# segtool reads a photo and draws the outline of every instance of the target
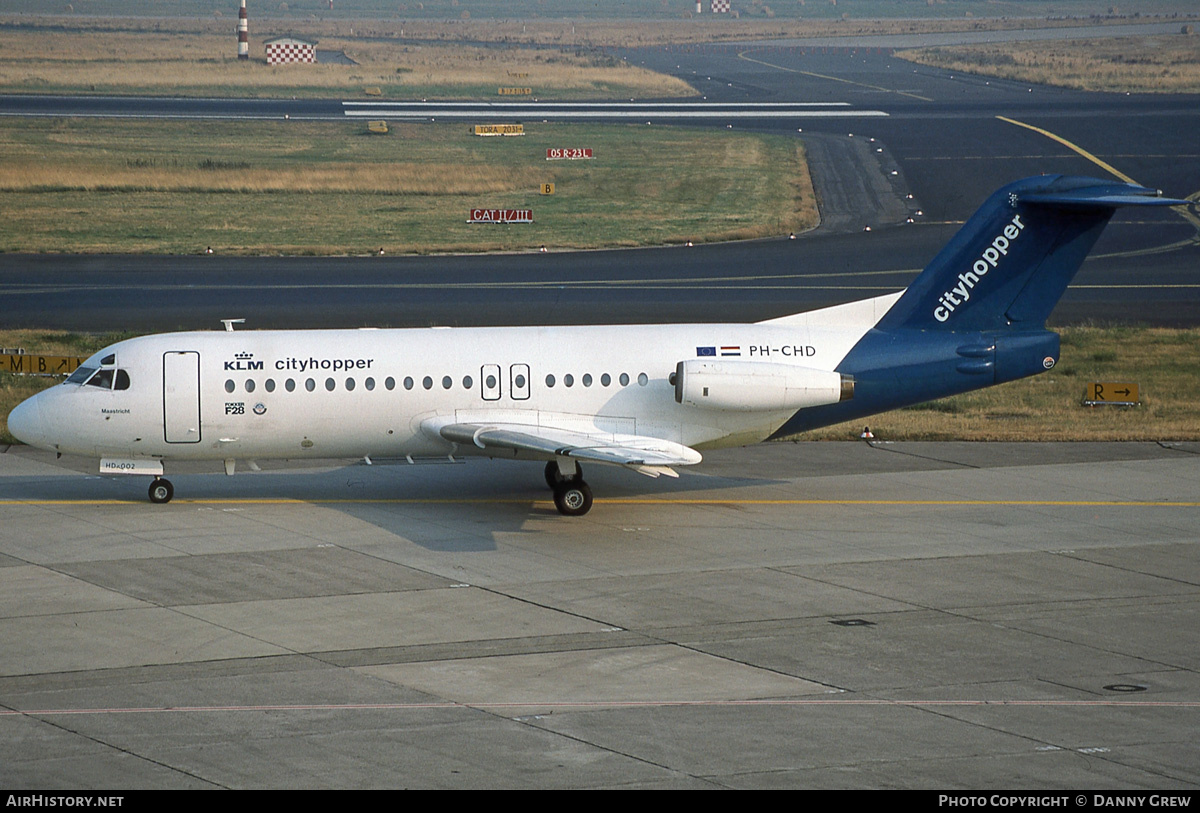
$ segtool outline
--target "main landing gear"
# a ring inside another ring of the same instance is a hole
[[[170,481],[160,477],[156,477],[150,485],[148,493],[150,501],[157,504],[164,504],[170,501],[173,496],[173,486]]]
[[[557,461],[550,461],[545,468],[545,480],[553,491],[555,506],[560,513],[567,516],[583,516],[592,508],[593,499],[590,487],[582,480],[582,468],[576,463],[574,473],[570,475],[563,474]]]

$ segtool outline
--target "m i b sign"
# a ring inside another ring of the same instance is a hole
[[[0,355],[0,370],[16,374],[35,375],[67,375],[73,372],[84,360],[80,357],[68,357],[16,354]]]

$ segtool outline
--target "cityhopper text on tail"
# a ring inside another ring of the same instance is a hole
[[[617,465],[654,478],[700,462],[703,449],[745,445],[1032,375],[1054,367],[1059,357],[1059,335],[1045,329],[1046,319],[1117,207],[1185,205],[1139,186],[1081,177],[1041,176],[1012,183],[993,194],[907,289],[889,295],[750,324],[189,332],[148,336],[119,342],[92,356],[63,383],[24,401],[8,416],[11,433],[34,447],[100,458],[100,473],[150,476],[149,499],[164,504],[174,495],[163,469],[174,460],[222,460],[231,475],[237,460],[308,457],[419,458],[470,455],[546,462],[545,477],[561,514],[582,516],[593,504],[580,464]]]

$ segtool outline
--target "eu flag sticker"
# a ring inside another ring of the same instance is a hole
[[[715,346],[711,346],[707,347],[696,347],[696,356],[701,357],[709,356],[716,357],[716,350]]]

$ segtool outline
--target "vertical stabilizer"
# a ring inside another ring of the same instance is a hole
[[[880,330],[911,328],[930,330],[977,331],[1004,329],[1039,329],[1047,318],[1117,207],[1129,205],[1175,205],[1187,202],[1161,198],[1157,191],[1126,183],[1072,176],[1039,176],[1012,183],[992,195],[923,271],[877,326]]]

